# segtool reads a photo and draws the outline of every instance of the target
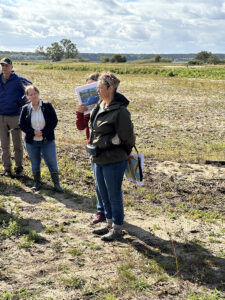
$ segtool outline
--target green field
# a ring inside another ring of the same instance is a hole
[[[218,66],[214,66],[210,65],[206,66],[188,66],[187,64],[175,63],[171,64],[161,63],[147,63],[143,61],[131,62],[121,64],[114,64],[86,63],[75,63],[67,62],[61,61],[63,62],[51,63],[41,63],[35,62],[35,64],[39,65],[39,69],[50,70],[63,70],[80,71],[97,72],[101,72],[107,69],[112,72],[118,74],[145,74],[172,77],[197,78],[221,80],[225,79],[225,65]],[[23,65],[33,65],[34,62],[27,62],[29,61],[20,63]]]

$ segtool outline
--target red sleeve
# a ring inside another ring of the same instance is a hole
[[[88,128],[88,123],[90,116],[90,114],[84,114],[77,111],[76,114],[76,126],[78,130],[83,130],[87,128]]]

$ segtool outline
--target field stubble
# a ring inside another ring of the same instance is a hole
[[[30,165],[26,155],[25,160],[26,179],[20,181],[3,178],[0,181],[1,194],[0,199],[1,248],[0,261],[0,299],[66,299],[104,299],[108,300],[125,299],[222,299],[224,294],[225,263],[224,218],[225,168],[221,165],[204,165],[205,160],[225,160],[224,125],[224,81],[159,77],[151,75],[135,74],[118,75],[121,80],[120,90],[130,101],[129,109],[134,123],[139,151],[145,154],[144,179],[144,187],[138,187],[124,179],[125,231],[123,243],[105,244],[91,234],[92,227],[91,220],[95,211],[95,193],[90,165],[84,147],[86,143],[84,132],[79,132],[75,127],[75,116],[76,104],[75,87],[83,85],[89,72],[77,71],[40,70],[37,66],[27,66],[17,65],[16,71],[30,80],[39,87],[43,100],[50,101],[55,107],[59,121],[56,131],[56,137],[59,167],[65,192],[61,194],[54,193],[50,185],[50,176],[45,166],[41,169],[44,186],[40,193],[32,193],[30,188],[32,183]]]

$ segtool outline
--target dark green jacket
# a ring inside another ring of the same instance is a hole
[[[91,137],[91,144],[92,144],[98,147],[99,152],[97,156],[92,158],[94,163],[102,164],[106,164],[118,162],[125,160],[127,160],[130,153],[135,143],[135,138],[133,129],[133,125],[130,116],[130,114],[126,107],[128,106],[129,102],[123,95],[119,93],[115,93],[114,98],[106,109],[97,116],[96,121],[95,118],[100,106],[101,101],[98,103],[91,113],[90,119]],[[117,133],[121,141],[120,145],[112,145],[112,139]]]

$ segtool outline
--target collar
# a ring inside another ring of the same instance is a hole
[[[42,107],[43,102],[41,99],[39,102],[39,105],[38,109]],[[32,104],[32,102],[30,102],[29,107],[31,110],[35,110]]]

